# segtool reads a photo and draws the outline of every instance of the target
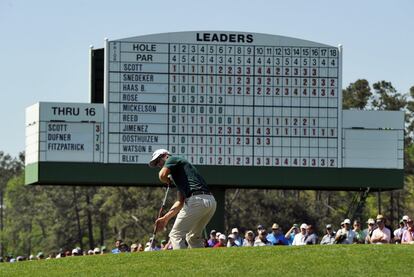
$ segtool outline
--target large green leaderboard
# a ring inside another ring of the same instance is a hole
[[[27,147],[26,145],[26,184],[105,185],[158,185],[156,170],[149,169],[147,165],[153,151],[159,148],[169,149],[173,155],[183,156],[198,167],[210,185],[221,187],[246,187],[301,189],[394,189],[403,187],[403,144],[404,116],[402,112],[342,111],[342,48],[294,38],[266,34],[218,31],[202,31],[157,34],[105,41],[104,104],[70,103],[38,103],[26,109]]]

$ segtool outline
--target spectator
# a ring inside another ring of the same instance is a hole
[[[366,244],[370,244],[371,242],[372,233],[376,227],[375,222],[376,221],[372,218],[369,218],[367,222],[368,226],[367,229],[364,230],[365,236],[365,242]]]
[[[399,223],[399,228],[397,228],[394,232],[394,241],[396,244],[400,244],[402,239],[402,235],[407,228],[405,227],[405,223],[402,218]]]
[[[65,257],[65,253],[61,248],[55,258],[57,259]]]
[[[72,252],[70,250],[66,250],[68,251],[65,251],[65,257],[69,257],[72,256]]]
[[[360,221],[356,220],[355,220],[353,225],[354,229],[353,230],[355,233],[356,234],[355,241],[357,244],[364,244],[365,242],[365,234],[363,230],[361,229],[361,225]]]
[[[130,250],[128,246],[125,242],[122,242],[119,246],[119,251],[123,253],[126,252],[130,252]]]
[[[162,240],[161,242],[161,246],[162,246],[161,250],[173,250],[173,248],[171,240],[165,241],[167,240]]]
[[[233,234],[235,238],[234,238],[236,246],[242,246],[243,244],[243,240],[241,236],[240,237],[238,228],[233,228],[232,230],[232,234]]]
[[[120,245],[124,242],[120,239],[117,239],[115,242],[115,248],[110,251],[114,254],[117,254],[121,252],[119,248],[120,248]]]
[[[138,245],[135,243],[130,246],[130,251],[131,253],[136,252],[138,252]]]
[[[301,245],[305,245],[305,238],[306,234],[307,224],[303,223],[300,227],[300,232],[296,234],[292,243],[292,245],[298,246]]]
[[[376,221],[378,228],[377,228],[373,231],[371,239],[371,243],[376,244],[381,244],[390,243],[391,239],[391,231],[386,227],[385,226],[385,218],[381,215],[379,214],[376,219]]]
[[[259,234],[255,240],[254,245],[255,246],[269,246],[273,244],[271,242],[267,240],[267,234],[266,230],[262,229],[263,230],[259,231]]]
[[[39,252],[36,256],[37,260],[41,260],[45,258],[45,256],[43,252]]]
[[[409,218],[407,220],[407,228],[408,229],[404,230],[401,241],[402,244],[414,244],[414,227],[413,220]]]
[[[272,245],[287,245],[289,244],[287,239],[286,239],[284,234],[282,233],[280,228],[278,224],[276,223],[275,222],[272,226],[272,233],[268,234],[267,236],[267,240],[271,242]]]
[[[404,227],[406,227],[407,229],[408,226],[407,222],[409,218],[409,216],[408,215],[404,215],[402,218],[402,219],[404,223]]]
[[[318,241],[318,238],[314,231],[313,226],[311,225],[307,225],[306,231],[306,235],[304,239],[304,243],[307,245],[316,245]]]
[[[322,245],[329,245],[334,244],[335,240],[335,232],[334,232],[331,224],[327,224],[329,225],[326,225],[326,233],[323,237],[320,243]]]
[[[341,225],[343,227],[336,233],[335,242],[335,243],[340,244],[351,244],[355,242],[356,236],[355,232],[351,229],[350,230],[351,223],[350,219],[345,219]]]
[[[218,239],[216,238],[216,234],[217,234],[216,230],[211,230],[210,234],[210,238],[207,243],[208,243],[208,247],[213,247],[216,243],[217,245]]]
[[[31,261],[35,260],[35,257],[32,253],[29,257],[30,262]]]
[[[101,253],[100,248],[96,247],[96,249],[95,247],[93,251],[95,255],[99,255]]]
[[[164,239],[162,240],[161,241],[161,250],[171,250],[173,249],[172,246],[171,240],[168,241]]]
[[[94,253],[92,249],[91,249],[87,251],[87,255],[93,255]]]
[[[233,233],[229,235],[228,238],[227,247],[238,247],[238,245],[236,243],[236,237]]]
[[[107,249],[106,246],[102,246],[101,249],[101,255],[106,254],[107,253]]]
[[[289,245],[292,245],[295,235],[299,233],[299,228],[298,224],[293,224],[291,228],[289,230],[285,235],[285,239],[287,239]]]
[[[226,236],[224,234],[220,234],[219,237],[218,242],[217,242],[215,246],[214,244],[214,248],[225,247],[226,247]]]
[[[157,240],[154,240],[153,248],[152,246],[151,248],[152,243],[151,242],[151,238],[150,241],[146,243],[144,251],[157,251],[161,249],[157,246]]]
[[[81,249],[77,247],[73,249],[72,252],[72,256],[80,256],[82,254],[80,250]]]
[[[254,244],[254,235],[253,231],[250,230],[245,233],[245,237],[243,242],[243,246],[253,246]]]
[[[383,218],[383,221],[385,226],[390,232],[390,242],[388,243],[391,243],[394,239],[394,233],[393,229],[391,225],[387,224],[387,220],[384,216]]]
[[[255,238],[255,240],[258,238],[261,231],[265,230],[265,227],[263,225],[259,224],[257,227],[257,234]]]

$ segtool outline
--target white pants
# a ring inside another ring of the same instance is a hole
[[[182,249],[187,248],[186,240],[189,248],[199,248],[204,247],[202,232],[214,214],[216,209],[216,201],[212,195],[195,195],[186,199],[183,207],[178,214],[172,229],[169,235],[173,248],[174,249]]]

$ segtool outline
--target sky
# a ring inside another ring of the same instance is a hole
[[[110,40],[155,33],[207,30],[242,31],[288,36],[336,46],[341,44],[343,48],[343,88],[361,78],[367,79],[372,84],[381,80],[390,81],[400,93],[408,93],[410,87],[414,85],[414,21],[412,17],[414,1],[408,0],[391,1],[385,0],[350,0],[344,1],[322,0],[292,0],[288,1],[242,0],[237,1],[215,0],[204,1],[186,0],[165,1],[155,0],[147,1],[67,0],[0,0],[0,151],[16,156],[25,149],[25,108],[40,101],[59,102],[89,102],[89,47],[102,48],[106,37]]]

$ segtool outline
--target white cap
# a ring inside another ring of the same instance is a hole
[[[409,219],[408,215],[404,215],[402,218],[402,220],[408,220]]]
[[[304,224],[301,224],[300,229],[306,229],[307,228],[307,224],[306,223],[302,223]]]
[[[227,240],[226,239],[226,235],[222,234],[220,234],[219,239]]]
[[[150,162],[149,161],[149,166],[152,167],[156,167],[156,164],[155,163],[157,159],[161,156],[165,154],[170,154],[168,150],[164,149],[159,149],[153,152],[155,153],[152,154],[152,158]]]
[[[238,228],[233,228],[232,231],[232,233],[236,233],[234,232],[238,233],[238,231],[239,233]]]
[[[351,223],[350,219],[346,219],[342,222],[344,222],[344,224],[351,224]]]
[[[235,239],[235,235],[233,234],[231,234],[227,237],[230,239],[231,237],[231,239]]]
[[[101,249],[97,247],[96,248],[95,247],[93,251],[95,254],[99,254],[101,251],[99,250]]]
[[[79,254],[79,250],[76,248],[72,250],[72,254]]]

